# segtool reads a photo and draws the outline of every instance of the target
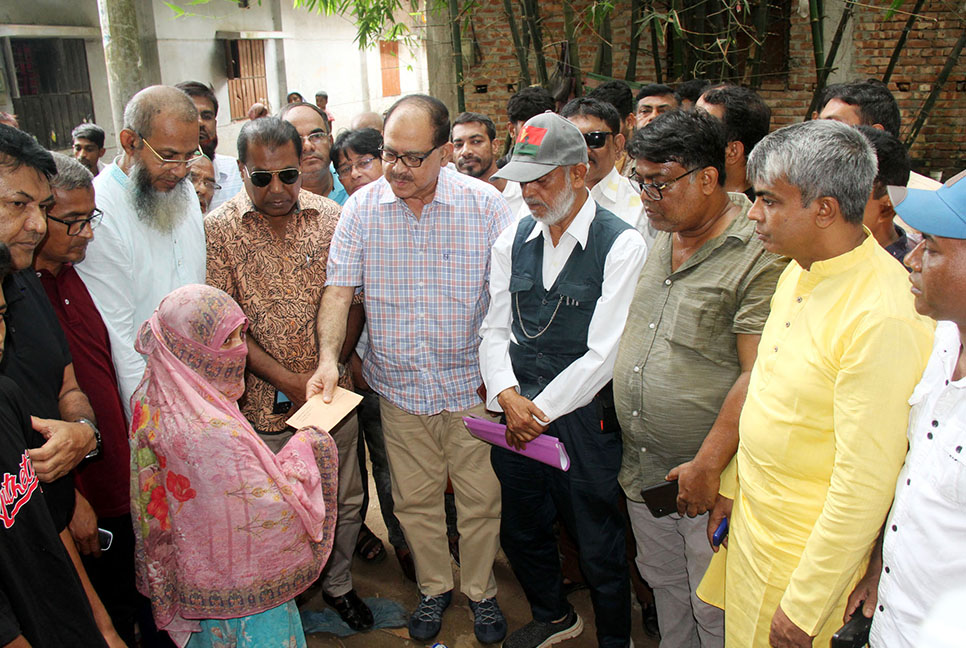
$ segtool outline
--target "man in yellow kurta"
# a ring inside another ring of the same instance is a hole
[[[766,249],[793,259],[779,280],[761,340],[739,426],[740,446],[709,524],[714,525],[733,503],[725,585],[726,645],[734,648],[828,646],[831,635],[840,625],[848,594],[863,572],[873,543],[887,513],[906,448],[907,401],[927,362],[932,340],[932,323],[915,312],[905,272],[862,225],[863,209],[876,172],[875,156],[860,132],[833,121],[813,121],[785,127],[762,140],[750,156],[749,171],[758,199],[749,214]]]

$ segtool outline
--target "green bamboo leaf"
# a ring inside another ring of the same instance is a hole
[[[904,0],[893,0],[891,5],[885,16],[885,20],[891,19],[904,2]]]
[[[177,5],[172,2],[165,0],[164,4],[175,13],[175,18],[180,18],[186,13],[184,9]]]

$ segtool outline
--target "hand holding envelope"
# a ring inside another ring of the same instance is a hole
[[[296,430],[308,426],[315,426],[328,432],[332,430],[356,408],[362,400],[362,396],[353,392],[337,386],[331,403],[324,403],[321,393],[314,395],[285,422]]]

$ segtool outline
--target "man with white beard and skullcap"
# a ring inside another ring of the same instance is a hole
[[[182,285],[205,282],[206,246],[199,201],[188,178],[189,163],[200,156],[198,113],[191,99],[177,87],[150,86],[136,94],[124,109],[124,127],[119,136],[122,153],[97,176],[94,183],[97,206],[104,214],[95,239],[89,246],[86,259],[77,268],[107,326],[121,395],[126,414],[130,418],[129,400],[144,372],[144,359],[134,348],[134,338],[141,324],[150,317],[162,298]]]

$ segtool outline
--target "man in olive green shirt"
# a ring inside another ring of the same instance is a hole
[[[663,645],[712,647],[723,646],[723,613],[693,596],[712,554],[706,535],[707,514],[716,500],[720,474],[736,451],[738,419],[771,297],[786,260],[764,250],[747,215],[752,203],[742,194],[724,190],[725,137],[720,124],[708,114],[677,112],[667,113],[636,133],[628,148],[637,165],[630,179],[638,183],[649,221],[660,232],[642,270],[619,349],[614,376],[615,401],[625,443],[619,480],[629,500],[628,505],[638,550],[637,565],[654,592]],[[669,480],[678,480],[677,513],[655,518],[642,502],[641,489]]]

